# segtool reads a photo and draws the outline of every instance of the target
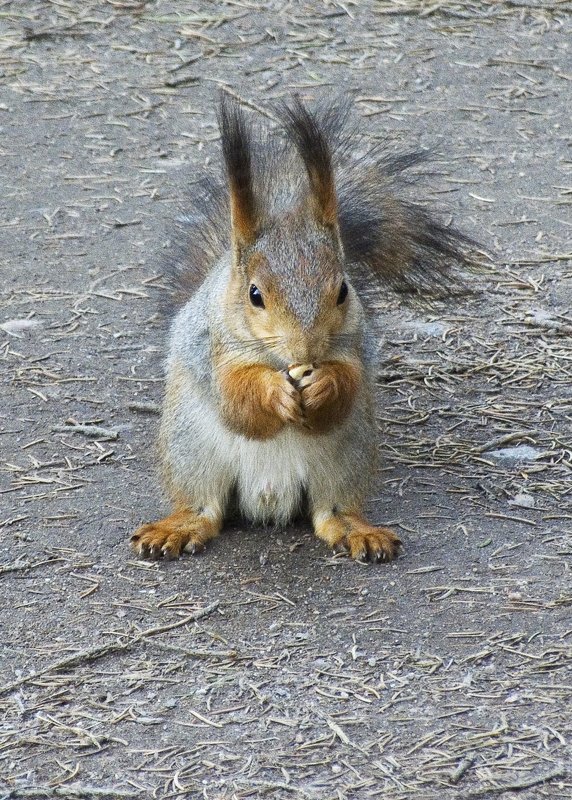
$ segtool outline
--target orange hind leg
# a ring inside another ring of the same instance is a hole
[[[396,558],[402,545],[398,536],[391,529],[384,527],[377,527],[369,524],[361,514],[353,512],[319,512],[313,514],[313,520],[314,530],[317,536],[324,541],[337,552],[344,552],[356,561],[377,563],[390,561]]]
[[[151,558],[178,558],[184,551],[192,554],[196,554],[203,550],[207,542],[217,536],[222,526],[222,512],[209,509],[204,509],[198,512],[188,508],[182,508],[163,519],[143,525],[137,529],[131,538],[131,545],[139,556]]]

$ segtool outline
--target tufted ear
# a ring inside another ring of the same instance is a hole
[[[260,229],[261,215],[254,189],[252,162],[252,132],[246,121],[242,110],[237,102],[229,99],[226,95],[222,95],[218,113],[218,122],[221,135],[223,153],[226,169],[229,190],[233,247],[239,249],[254,242]]]
[[[308,176],[310,187],[310,204],[315,220],[327,227],[336,227],[338,220],[338,208],[331,151],[327,136],[317,117],[309,112],[299,97],[295,97],[291,105],[285,104],[281,110],[281,118],[291,139],[304,163]]]

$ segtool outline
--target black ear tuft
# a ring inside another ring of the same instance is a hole
[[[337,202],[331,149],[328,135],[340,122],[336,113],[325,113],[322,119],[308,110],[297,95],[290,105],[284,104],[280,110],[279,114],[289,136],[295,145],[305,165],[310,184],[311,200],[315,215],[320,222],[328,226],[337,225]]]
[[[226,169],[229,188],[233,238],[238,245],[250,244],[255,240],[260,226],[260,212],[254,190],[252,159],[252,132],[246,121],[244,114],[238,102],[222,93],[218,113],[218,122],[221,135],[223,153]]]

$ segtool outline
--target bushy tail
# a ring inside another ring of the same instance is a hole
[[[399,156],[378,155],[370,153],[354,161],[349,168],[341,169],[338,179],[339,224],[347,260],[375,278],[377,282],[399,292],[406,293],[415,298],[428,300],[457,293],[465,288],[464,271],[474,264],[474,254],[479,245],[456,229],[441,222],[435,214],[424,207],[405,198],[404,172],[426,160],[423,154],[415,153]],[[415,185],[420,191],[421,177],[416,177]]]

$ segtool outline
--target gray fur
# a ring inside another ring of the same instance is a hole
[[[269,273],[278,287],[286,309],[290,311],[303,330],[310,331],[314,326],[323,306],[324,287],[331,280],[336,286],[342,281],[344,268],[341,246],[334,233],[320,228],[297,213],[290,215],[271,226],[262,235],[253,249],[265,255]],[[327,250],[329,257],[319,257],[320,250]]]
[[[226,510],[232,493],[236,492],[240,511],[248,520],[284,524],[300,511],[303,497],[307,496],[311,513],[356,508],[361,504],[374,470],[376,451],[376,437],[371,388],[372,375],[368,375],[345,422],[325,434],[315,436],[288,426],[273,439],[265,441],[249,440],[226,427],[220,414],[212,353],[215,340],[222,338],[227,351],[245,347],[228,329],[220,301],[230,276],[230,260],[221,260],[189,302],[180,311],[172,324],[167,372],[167,396],[161,424],[161,446],[168,486],[174,496],[183,496],[191,507]],[[372,346],[359,301],[353,296],[357,330],[352,338],[335,349],[336,358],[355,351],[357,341],[361,350],[371,352]],[[263,351],[256,351],[250,360],[264,363],[268,360]],[[172,389],[184,373],[185,391],[177,393]]]

